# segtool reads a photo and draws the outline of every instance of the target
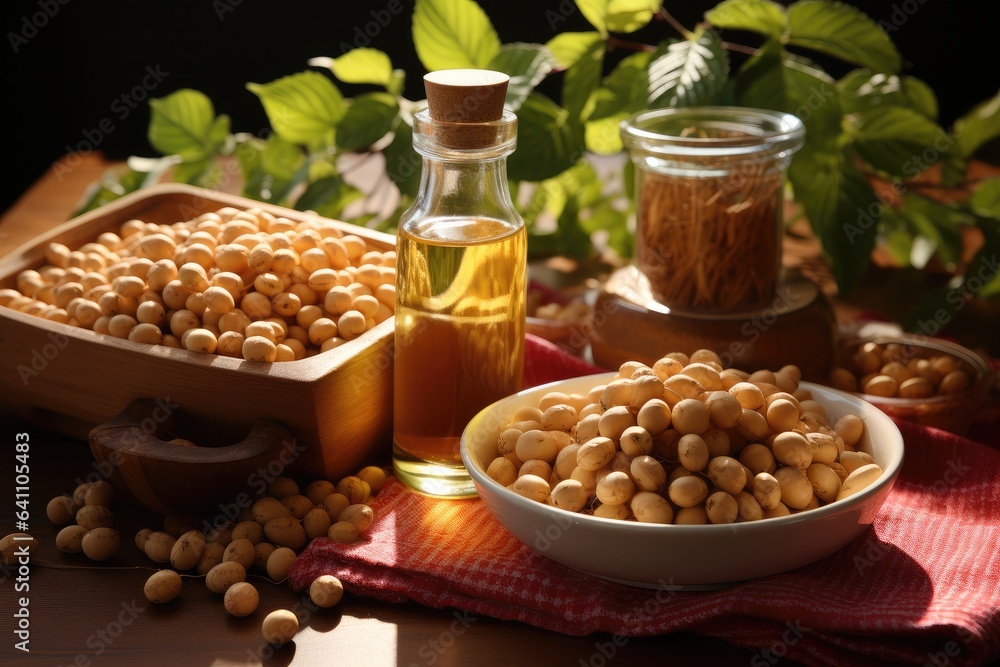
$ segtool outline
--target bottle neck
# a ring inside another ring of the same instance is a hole
[[[506,156],[480,160],[453,160],[426,156],[422,158],[421,182],[414,204],[406,218],[410,219],[432,217],[464,217],[489,218],[508,222],[515,226],[524,224],[512,203],[507,177]]]
[[[507,111],[499,121],[480,123],[451,123],[432,120],[426,109],[414,115],[413,147],[422,157],[421,183],[414,204],[402,217],[400,226],[412,230],[419,226],[427,233],[426,224],[436,226],[438,220],[447,225],[463,226],[459,219],[469,222],[487,219],[494,220],[509,229],[524,227],[511,199],[507,178],[506,160],[516,147],[517,117]]]

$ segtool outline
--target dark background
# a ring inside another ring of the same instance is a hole
[[[412,99],[422,98],[421,74],[410,35],[413,0],[392,0],[305,2],[298,0],[266,3],[240,0],[86,2],[82,0],[20,0],[6,3],[2,10],[2,43],[7,149],[0,190],[0,210],[4,210],[60,156],[80,146],[89,135],[108,156],[120,159],[131,154],[154,155],[145,136],[149,117],[146,100],[129,109],[120,98],[142,84],[148,68],[161,71],[163,78],[148,95],[158,98],[184,86],[207,92],[219,112],[230,114],[233,130],[257,133],[268,125],[259,101],[243,87],[246,82],[265,82],[306,69],[307,58],[320,55],[338,56],[373,19],[372,11],[391,18],[369,45],[385,51],[409,74],[405,94]],[[901,23],[891,35],[905,59],[905,72],[925,79],[938,94],[942,123],[947,127],[972,105],[996,93],[998,81],[994,26],[973,3],[941,0],[895,0],[891,2],[854,2],[875,19]],[[570,0],[538,2],[479,0],[504,41],[546,42],[555,32],[591,29]],[[718,0],[667,0],[666,8],[685,25],[691,28]],[[656,23],[639,34],[648,43],[677,35],[667,24]],[[727,40],[756,45],[755,36],[726,33]],[[558,76],[543,83],[542,91],[558,96]],[[359,87],[339,86],[348,97],[357,93]],[[15,52],[11,35],[24,35],[26,43],[20,41]],[[403,10],[394,16],[386,9],[394,3]],[[840,76],[846,69],[830,68],[831,75]],[[25,27],[33,16],[41,27]]]

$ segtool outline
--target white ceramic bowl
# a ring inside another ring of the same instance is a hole
[[[857,448],[870,453],[885,473],[872,485],[854,496],[805,512],[784,517],[724,525],[661,525],[606,519],[565,511],[522,497],[498,484],[485,471],[495,455],[498,434],[510,414],[523,405],[537,405],[541,396],[551,391],[586,394],[589,389],[613,378],[614,372],[558,382],[528,390],[499,401],[481,411],[468,424],[461,441],[462,458],[484,503],[495,517],[522,542],[555,561],[596,576],[636,586],[654,588],[669,585],[690,588],[710,588],[788,571],[831,555],[861,534],[873,521],[899,473],[903,456],[902,436],[889,417],[870,404],[847,393],[802,382],[825,407],[831,421],[851,412],[866,422],[866,433]]]

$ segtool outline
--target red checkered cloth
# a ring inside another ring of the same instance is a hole
[[[302,590],[321,574],[336,574],[351,593],[392,601],[412,600],[436,608],[450,607],[575,635],[605,632],[637,637],[687,630],[750,648],[780,647],[790,658],[808,664],[841,665],[929,664],[976,665],[1000,655],[1000,526],[996,509],[1000,504],[1000,452],[939,430],[899,422],[907,447],[903,470],[871,529],[833,556],[797,570],[711,592],[639,589],[594,578],[554,562],[524,545],[506,531],[479,500],[439,501],[409,492],[392,478],[372,505],[377,518],[360,543],[344,546],[319,537],[297,560],[289,573],[293,589]],[[569,375],[594,371],[561,358]],[[541,344],[533,340],[528,349],[533,364]]]

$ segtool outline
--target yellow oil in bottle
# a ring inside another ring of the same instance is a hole
[[[464,426],[482,408],[521,389],[524,353],[526,232],[523,226],[506,221],[480,218],[426,218],[399,229],[397,247],[396,338],[394,397],[394,442],[399,448],[419,459],[449,465],[460,464],[459,443]]]

